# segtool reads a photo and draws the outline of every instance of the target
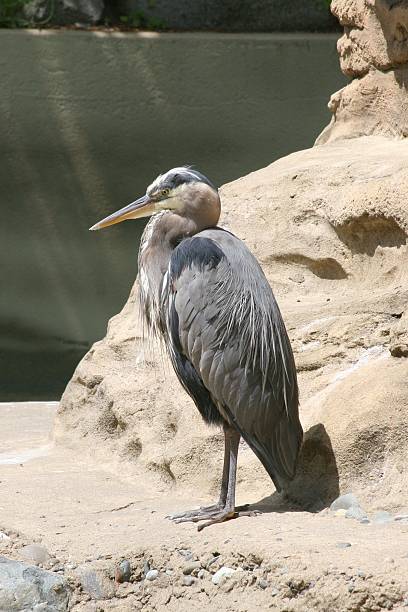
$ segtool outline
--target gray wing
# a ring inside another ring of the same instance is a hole
[[[200,408],[204,395],[226,421],[235,426],[264,465],[279,491],[294,476],[297,458],[303,434],[298,415],[298,392],[296,372],[292,351],[280,312],[270,287],[256,259],[238,238],[220,228],[201,232],[192,238],[184,240],[172,254],[164,293],[167,331],[173,365],[182,383]],[[207,406],[202,415],[211,414],[210,423],[217,420]]]

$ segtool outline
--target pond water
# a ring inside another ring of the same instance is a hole
[[[12,399],[54,399],[60,396],[75,366],[92,343],[104,336],[107,320],[122,308],[137,272],[137,250],[143,222],[124,223],[103,232],[89,233],[88,227],[112,211],[135,199],[159,172],[187,163],[193,164],[219,185],[266,165],[287,153],[309,147],[330,118],[326,107],[330,94],[346,84],[338,66],[335,35],[288,34],[135,34],[63,31],[0,31],[0,81],[3,85],[0,100],[0,174],[2,217],[0,236],[2,287],[0,302],[0,401]]]

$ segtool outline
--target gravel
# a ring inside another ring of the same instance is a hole
[[[201,563],[198,561],[194,561],[185,565],[182,571],[184,575],[189,575],[195,570],[197,570],[201,568]]]
[[[229,578],[235,573],[235,569],[226,566],[222,566],[212,577],[212,580],[213,584],[217,585],[221,582],[222,578]]]
[[[131,574],[131,565],[129,561],[127,560],[123,560],[117,567],[115,571],[115,578],[118,583],[120,583],[129,582]]]
[[[188,587],[193,585],[195,581],[195,579],[190,575],[184,575],[182,581],[183,585]]]
[[[145,579],[149,581],[153,581],[157,579],[159,574],[159,571],[156,569],[152,569],[148,571],[145,576]]]

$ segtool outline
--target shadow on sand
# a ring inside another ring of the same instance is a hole
[[[301,511],[318,512],[327,506],[339,496],[339,478],[337,466],[330,438],[327,433],[323,424],[320,423],[311,427],[305,434],[302,448],[300,453],[296,475],[284,493],[274,493],[249,506],[249,510],[256,510],[262,513],[283,512],[297,512]]]

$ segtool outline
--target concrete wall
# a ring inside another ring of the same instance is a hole
[[[143,224],[131,221],[101,233],[89,233],[88,227],[103,216],[134,199],[159,172],[176,165],[192,163],[219,184],[263,166],[292,151],[310,146],[330,116],[325,107],[330,93],[345,84],[337,65],[336,37],[329,35],[106,34],[99,32],[0,30],[0,183],[1,187],[0,262],[2,285],[0,300],[0,400],[10,397],[45,398],[59,395],[75,364],[91,343],[104,334],[107,319],[122,307],[135,276],[138,241]]]
[[[181,30],[219,30],[233,32],[247,32],[251,31],[264,32],[277,31],[281,32],[308,31],[314,32],[323,31],[332,31],[339,28],[338,22],[330,13],[328,0],[193,0],[134,0],[108,0],[105,5],[111,6],[114,14],[133,14],[135,19],[154,24],[161,24],[167,28]]]

